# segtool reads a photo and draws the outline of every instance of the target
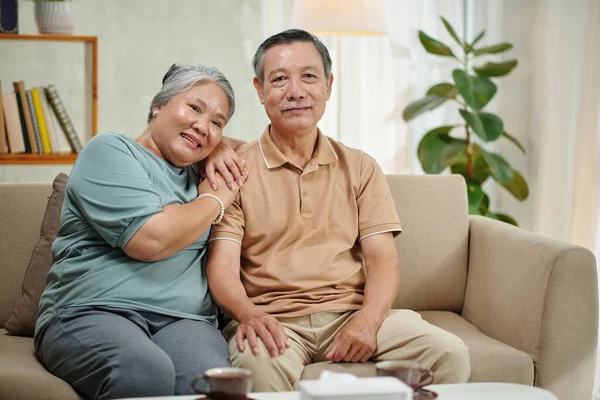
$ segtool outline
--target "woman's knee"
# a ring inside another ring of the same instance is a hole
[[[174,365],[171,359],[163,352],[159,350],[155,352],[126,352],[112,360],[110,371],[103,383],[100,391],[104,393],[98,398],[132,397],[149,396],[164,396],[173,395],[175,391],[176,374]]]

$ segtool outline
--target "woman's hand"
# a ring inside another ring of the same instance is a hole
[[[212,189],[216,191],[219,189],[219,181],[215,173],[218,172],[223,179],[222,185],[224,182],[230,189],[234,190],[243,184],[247,175],[245,168],[245,160],[241,160],[231,147],[221,141],[215,148],[208,157],[199,164],[199,168],[201,176],[207,179]]]
[[[213,190],[209,181],[206,179],[201,182],[198,187],[198,194],[208,193],[213,194],[219,198],[223,203],[225,210],[232,203],[236,196],[241,186],[237,182],[233,182],[233,188],[230,190],[224,179],[219,173],[214,175],[216,183],[217,190]],[[242,185],[246,180],[246,176],[243,176],[241,181]]]

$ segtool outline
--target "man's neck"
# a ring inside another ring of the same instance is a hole
[[[287,158],[301,168],[304,169],[305,167],[312,158],[317,145],[318,133],[316,126],[305,131],[283,132],[271,125],[269,133],[274,144]]]

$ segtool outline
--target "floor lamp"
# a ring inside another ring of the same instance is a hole
[[[317,35],[335,35],[337,39],[337,58],[336,79],[338,83],[338,95],[337,124],[338,133],[337,140],[341,139],[341,113],[342,99],[341,54],[342,36],[360,36],[385,35],[385,18],[383,0],[295,0],[290,27],[303,29]]]

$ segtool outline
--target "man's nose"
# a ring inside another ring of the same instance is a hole
[[[300,79],[292,78],[289,81],[288,90],[287,94],[288,100],[301,99],[305,98],[306,94],[306,91],[304,87],[303,83]]]

